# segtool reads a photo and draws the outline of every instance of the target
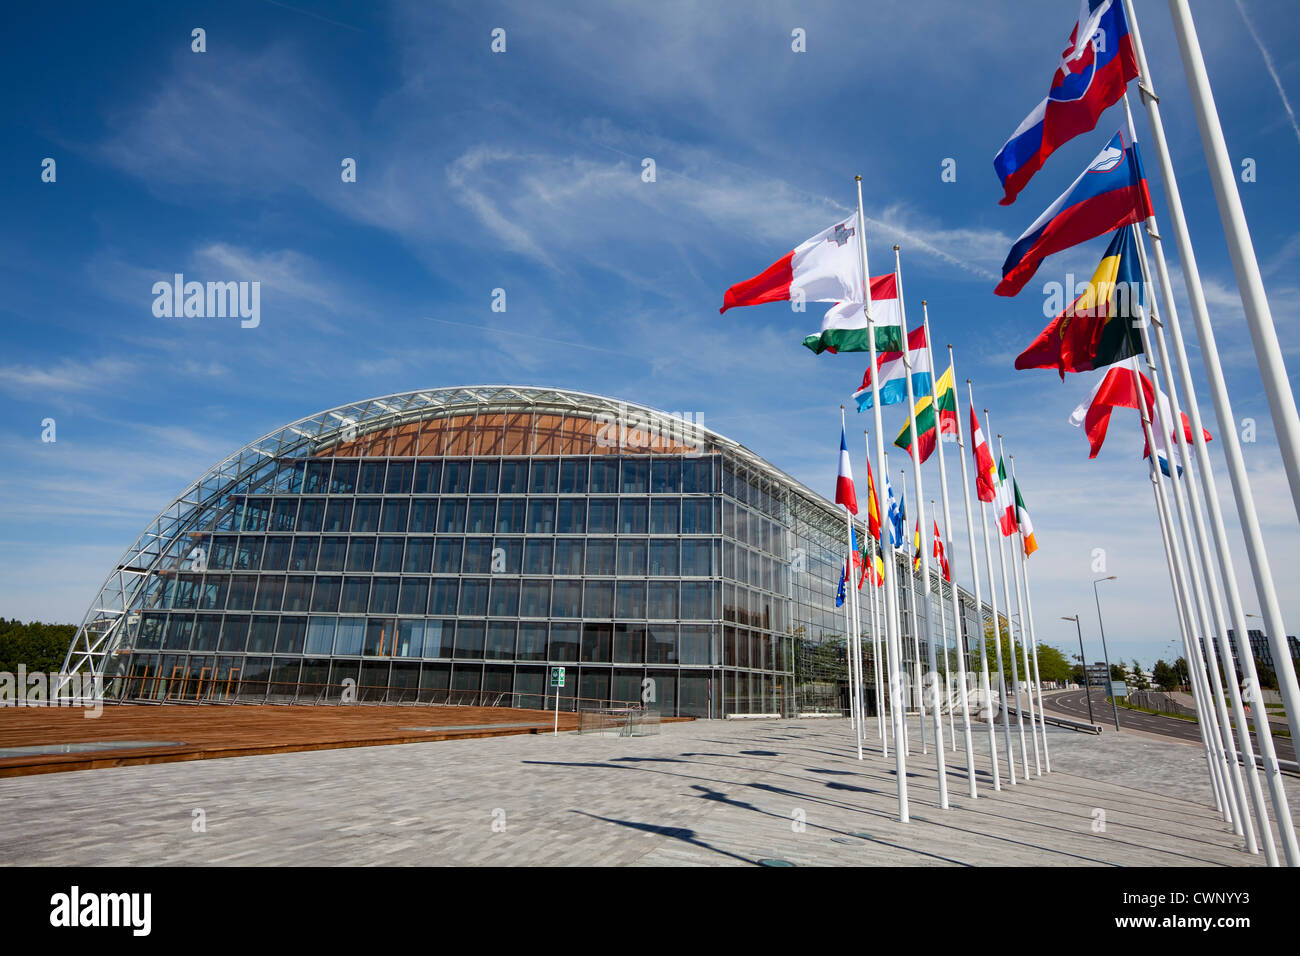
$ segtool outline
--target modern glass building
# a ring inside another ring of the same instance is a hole
[[[110,573],[73,640],[64,669],[101,673],[109,697],[130,700],[221,702],[342,700],[547,706],[549,667],[566,667],[561,708],[647,702],[669,715],[790,714],[845,704],[844,619],[834,600],[843,560],[844,512],[746,448],[683,417],[575,391],[515,386],[474,386],[412,391],[335,408],[286,425],[240,449],[193,482],[147,527]],[[962,592],[964,625],[979,634],[977,609]]]

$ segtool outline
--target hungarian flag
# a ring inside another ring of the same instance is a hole
[[[1073,138],[1094,129],[1102,112],[1122,97],[1128,81],[1138,76],[1138,64],[1121,0],[1082,0],[1079,16],[1053,78],[1047,97],[1026,117],[994,159],[995,170],[1004,188],[1003,205],[1009,205],[1054,151]]]
[[[910,452],[914,433],[918,435],[918,451],[919,461],[924,463],[934,451],[937,437],[941,433],[953,436],[954,441],[959,432],[956,414],[956,402],[953,387],[953,371],[951,365],[935,386],[935,397],[927,396],[917,401],[915,419],[908,422],[895,440],[894,445]]]
[[[1004,463],[1000,457],[997,469],[997,483],[994,510],[998,517],[1000,531],[1004,537],[1009,536],[1016,532],[1018,525],[1016,506],[1013,497],[1013,491],[1007,479]]]
[[[977,497],[982,502],[991,502],[995,498],[997,482],[996,468],[991,456],[991,452],[983,434],[979,421],[972,406],[970,410],[970,426],[977,483]]]
[[[933,550],[932,555],[938,562],[942,572],[943,580],[951,582],[949,565],[946,559],[945,549],[941,538],[937,521],[934,522],[933,535]]]
[[[1015,361],[1015,369],[1056,368],[1064,381],[1065,372],[1080,372],[1104,367],[1141,352],[1142,347],[1138,322],[1143,320],[1141,296],[1142,282],[1132,229],[1124,228],[1116,232],[1090,282],[1084,285],[1079,296],[1065,308]]]
[[[1152,214],[1151,198],[1136,144],[1125,147],[1122,133],[1118,132],[1064,193],[1055,200],[1014,243],[1002,267],[1002,279],[994,290],[998,296],[1015,296],[1028,283],[1043,260],[1051,255],[1100,235],[1143,220]]]
[[[877,386],[882,406],[901,403],[907,399],[907,368],[910,364],[914,399],[931,394],[932,376],[929,350],[923,325],[908,332],[908,351],[906,363],[902,351],[879,352],[877,356]],[[872,407],[872,371],[869,366],[865,373],[861,387],[853,394],[859,412]]]
[[[815,353],[865,352],[870,350],[869,328],[859,290],[854,302],[840,302],[824,315],[820,332],[806,336],[802,343]],[[871,278],[871,312],[875,334],[875,347],[878,352],[901,352],[903,345],[902,313],[896,289],[897,285],[895,275],[891,274]]]
[[[856,515],[858,510],[855,490],[851,473],[851,465],[847,447],[845,431],[842,426],[839,465],[836,489],[835,504],[844,504],[851,514]]]
[[[1029,556],[1036,551],[1038,547],[1034,533],[1032,523],[1017,482],[1013,479],[1012,483],[1014,491],[1017,518],[1025,556]]]
[[[878,544],[881,539],[881,523],[879,505],[870,461],[868,458],[868,491],[869,495],[868,508],[868,528],[870,534]]]
[[[1076,408],[1070,417],[1070,424],[1084,427],[1090,443],[1090,459],[1098,456],[1107,434],[1111,412],[1114,407],[1140,409],[1133,373],[1141,359],[1134,357],[1111,366],[1095,385],[1090,396]],[[1157,452],[1162,469],[1169,475],[1168,455],[1165,437],[1156,426],[1155,402],[1159,402],[1160,420],[1170,424],[1173,420],[1172,407],[1167,395],[1155,388],[1150,380],[1139,370],[1138,375],[1148,416],[1152,423],[1152,431],[1158,445]],[[1195,441],[1188,416],[1183,412],[1182,423],[1186,442]],[[1212,441],[1211,433],[1203,430],[1204,441]],[[1168,439],[1173,440],[1176,432],[1171,426]],[[1150,454],[1150,447],[1144,447],[1144,457]]]

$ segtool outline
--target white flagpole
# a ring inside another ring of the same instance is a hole
[[[1001,633],[997,610],[997,589],[992,561],[987,521],[984,504],[981,500],[980,509],[990,593],[990,602],[994,628],[996,657],[999,681],[999,696],[1001,707],[1005,746],[1008,762],[1008,772],[1009,782],[1013,787],[1017,784],[1013,749],[1012,744],[1004,665],[1000,639]],[[988,410],[985,409],[986,420],[985,429],[989,429],[988,420]],[[1008,631],[1010,626],[1008,609]],[[994,514],[994,521],[998,520]]]
[[[1277,670],[1277,676],[1293,740],[1300,740],[1300,691],[1285,637],[1287,633],[1278,602],[1245,464],[1236,432],[1237,423],[1229,399],[1203,289],[1147,61],[1131,0],[1124,0],[1141,74],[1140,85],[1165,189],[1167,201],[1220,432],[1223,450],[1246,544],[1246,551]],[[1166,311],[1180,374],[1188,402],[1204,496],[1210,515],[1222,577],[1232,613],[1239,660],[1253,689],[1259,687],[1245,619],[1208,452],[1206,448],[1187,355],[1176,311],[1169,301]],[[1300,855],[1293,828],[1281,823],[1291,816],[1273,748],[1263,706],[1257,702],[1254,715],[1276,814],[1290,866],[1300,865]],[[1169,288],[1162,247],[1150,223],[1161,281]]]
[[[1195,28],[1186,0],[1170,0],[1171,14],[1205,151],[1207,167],[1214,189],[1247,321],[1273,419],[1280,453],[1287,473],[1294,506],[1300,518],[1300,418],[1278,340],[1257,259],[1237,187],[1233,165],[1229,155]]]
[[[964,436],[967,428],[962,421],[958,397],[954,387],[954,399],[959,428],[958,437],[959,460],[966,522],[968,534],[968,552],[971,556],[973,591],[980,631],[978,635],[980,666],[980,695],[986,710],[986,720],[993,782],[995,791],[1001,790],[996,741],[996,722],[992,712],[992,699],[983,627],[984,615],[975,545],[974,528],[975,521],[970,502],[970,484],[967,468]],[[973,392],[968,378],[968,395],[973,409]],[[953,349],[949,344],[950,364],[953,364]],[[994,629],[996,632],[996,615],[994,615]],[[981,510],[981,524],[984,517]]]
[[[1042,776],[1042,765],[1037,726],[1032,674],[1029,662],[1029,640],[1027,634],[1026,616],[1016,554],[1024,549],[1017,538],[1023,541],[1023,532],[1019,532],[1006,541],[1011,551],[1011,577],[1014,584],[1021,649],[1021,654],[1025,677],[1026,695],[1028,702],[1029,730],[1034,752],[1036,776]],[[1012,502],[1019,522],[1019,511],[1015,496],[1014,478],[1012,478]],[[1017,691],[1017,705],[1019,709],[1019,695]],[[1000,436],[999,441],[1001,453],[1002,443]]]
[[[1204,708],[1198,707],[1198,717],[1206,723],[1211,745],[1221,777],[1221,785],[1226,799],[1223,806],[1225,821],[1230,823],[1238,835],[1244,834],[1237,794],[1216,711],[1222,707],[1221,692],[1217,704],[1207,682],[1197,633],[1191,582],[1174,529],[1173,516],[1157,462],[1157,446],[1154,439],[1152,422],[1144,401],[1139,401],[1140,421],[1150,454],[1148,461],[1156,488],[1162,520],[1166,523],[1174,576],[1177,582],[1176,600],[1183,602],[1187,642],[1189,646],[1189,670],[1195,667],[1198,680],[1202,682]],[[1145,395],[1136,360],[1131,367],[1135,396]],[[1159,413],[1159,401],[1153,403]]]
[[[955,566],[956,555],[952,542],[951,529],[952,523],[944,449],[941,412],[937,406],[938,396],[936,387],[931,390],[936,404],[937,452],[939,462],[941,499],[944,517],[943,540],[950,571],[949,587],[954,621],[955,646],[960,664],[959,671],[964,737],[967,761],[969,795],[973,798],[977,796],[973,742],[970,720],[968,687],[966,679],[967,663],[962,634],[962,620],[960,612],[960,598],[956,587]],[[933,355],[927,303],[922,300],[926,345],[932,377],[936,371]],[[953,390],[954,407],[958,405],[955,384],[955,369],[950,348],[950,366],[954,373]],[[958,436],[960,449],[960,421],[958,421]],[[974,560],[973,546],[970,554]]]
[[[905,649],[905,614],[903,606],[903,591],[906,583],[901,576],[903,572],[897,569],[897,556],[902,548],[893,546],[892,535],[889,558],[898,574],[897,585],[886,598],[897,635],[897,657],[902,727],[905,729],[900,743],[896,738],[896,747],[902,747],[907,756],[911,756],[910,745],[910,731],[907,719],[907,702],[910,695],[910,673],[907,668]],[[888,451],[884,456],[884,466],[888,469]],[[924,724],[922,720],[921,733],[924,744]]]
[[[881,646],[879,628],[884,619],[879,610],[879,595],[880,585],[875,583],[876,572],[874,563],[880,546],[871,534],[868,526],[868,535],[871,551],[871,570],[873,586],[870,596],[872,619],[873,662],[878,736],[881,742],[883,757],[888,757],[888,725],[885,719],[882,679]],[[864,428],[864,441],[868,462],[868,494],[872,495],[874,482],[870,478],[870,445],[868,432]],[[873,496],[873,504],[877,500]]]
[[[1254,762],[1248,727],[1236,682],[1234,666],[1225,644],[1224,621],[1221,608],[1214,599],[1212,569],[1195,496],[1185,494],[1184,481],[1176,476],[1177,468],[1167,442],[1172,441],[1179,446],[1184,472],[1189,481],[1192,473],[1177,395],[1165,355],[1161,360],[1171,408],[1164,409],[1159,401],[1155,403],[1155,427],[1159,429],[1165,444],[1175,507],[1187,561],[1186,576],[1193,605],[1188,608],[1189,619],[1194,612],[1203,638],[1219,726],[1223,737],[1234,801],[1241,810],[1240,815],[1248,852],[1259,853],[1255,830],[1247,808],[1247,781],[1251,782],[1251,801],[1262,829],[1268,830],[1268,817]],[[1224,690],[1213,648],[1218,643],[1240,735],[1250,763],[1244,777],[1235,755],[1231,723],[1224,701]],[[1139,327],[1148,370],[1158,391],[1161,379],[1153,362],[1152,338],[1144,320]],[[1140,230],[1135,225],[1131,227],[1137,249],[1143,283],[1150,288],[1152,284]],[[1266,856],[1272,865],[1278,864],[1270,832],[1265,834]],[[1207,596],[1215,608],[1220,637],[1216,640],[1207,605]],[[1188,520],[1188,496],[1191,510],[1200,533],[1194,540]],[[1159,313],[1153,299],[1149,308],[1150,322],[1159,327]],[[1136,138],[1126,99],[1125,104],[1131,135]],[[1172,422],[1165,420],[1166,411],[1174,417]]]
[[[860,729],[861,722],[857,707],[858,699],[856,689],[856,671],[854,665],[854,644],[853,637],[855,626],[853,611],[852,594],[854,586],[852,513],[846,503],[844,510],[846,521],[846,559],[844,569],[844,580],[845,594],[844,601],[846,648],[846,662],[848,666],[848,678],[850,698],[850,717],[857,750],[858,759],[862,760],[861,734]],[[845,427],[844,406],[841,405],[842,434]]]
[[[915,594],[915,561],[909,558],[907,576],[908,600],[911,623],[911,633],[913,649],[913,667],[912,684],[914,699],[918,706],[921,730],[922,754],[928,754],[928,744],[925,729],[925,711],[921,672],[922,668],[920,656],[919,621]],[[906,472],[900,468],[900,487],[905,488]]]
[[[937,683],[937,658],[930,600],[930,584],[929,561],[925,549],[921,546],[919,555],[922,575],[922,593],[926,602],[924,624],[930,677],[924,682],[934,688],[931,710],[933,719],[940,806],[945,810],[949,807],[942,721],[939,705]],[[903,357],[912,436],[911,446],[918,529],[927,525],[924,504],[923,482],[919,457],[919,443],[909,344],[907,340],[908,331],[902,285],[899,246],[894,245],[896,283],[904,329]],[[924,688],[921,703],[922,724],[924,725]],[[931,367],[931,392],[933,393],[933,367]],[[918,658],[917,669],[921,673],[921,663]]]
[[[1190,483],[1186,489],[1195,529],[1201,569],[1214,618],[1220,660],[1228,674],[1233,673],[1227,622],[1229,612],[1235,624],[1239,647],[1248,647],[1245,620],[1209,457],[1206,451],[1197,399],[1183,343],[1163,246],[1154,215],[1145,224],[1155,255],[1165,314],[1177,350],[1179,377],[1186,400],[1197,456],[1201,486],[1211,518],[1217,559],[1224,590],[1222,594],[1217,590],[1200,500]],[[1290,807],[1282,783],[1269,723],[1263,708],[1257,708],[1256,727],[1275,812],[1289,865],[1300,865],[1300,849],[1297,845]],[[1264,802],[1249,731],[1236,681],[1228,681],[1236,725],[1268,865],[1278,865]],[[1183,421],[1163,324],[1152,309],[1155,338],[1175,421]],[[1193,472],[1183,429],[1175,428],[1176,440],[1185,474]],[[1246,652],[1239,662],[1251,687],[1258,686],[1252,652]],[[1136,239],[1145,283],[1151,285],[1142,233],[1134,226],[1133,233]],[[1142,74],[1149,80],[1135,24],[1131,23]],[[1123,102],[1132,140],[1138,141],[1126,94]],[[1167,157],[1162,129],[1154,138],[1162,164]],[[1150,117],[1154,128],[1159,122],[1158,104],[1153,101],[1154,112]],[[1176,183],[1169,203],[1176,201]],[[1226,614],[1222,597],[1226,596],[1228,608]],[[1218,359],[1206,356],[1207,364]]]
[[[1004,600],[1006,605],[1012,674],[1012,682],[1016,707],[1016,722],[1020,743],[1023,774],[1027,781],[1029,776],[1028,748],[1025,735],[1018,663],[1016,657],[1016,634],[1022,629],[1015,625],[1011,610],[1011,599],[1010,584],[1006,561],[1006,537],[1002,534],[999,526],[998,548],[1002,577]],[[1005,460],[1001,435],[998,434],[1000,461]],[[1012,488],[1012,509],[1015,510],[1014,493]],[[989,415],[986,410],[986,423]]]
[[[850,644],[851,658],[851,665],[855,680],[853,692],[857,718],[855,729],[859,759],[862,759],[862,746],[866,735],[861,646],[861,614],[859,596],[857,585],[857,570],[855,566],[849,571],[847,583],[849,590],[847,596],[852,602],[853,631]]]
[[[855,177],[857,185],[859,227],[864,289],[864,301],[868,322],[869,359],[871,372],[874,423],[876,436],[878,471],[883,475],[887,474],[878,388],[878,376],[874,320],[871,314],[870,280],[860,175]],[[889,643],[892,654],[890,682],[890,703],[894,712],[895,748],[895,768],[900,822],[908,822],[910,818],[907,789],[905,748],[900,745],[906,734],[905,726],[901,726],[899,671],[901,652],[898,641],[897,619],[895,614],[888,625],[891,632]],[[892,589],[894,581],[893,553],[885,563],[887,586]],[[883,517],[885,512],[879,501],[879,489],[877,489],[878,512]]]
[[[939,632],[942,643],[943,661],[944,700],[948,710],[950,747],[954,753],[957,748],[957,737],[955,729],[955,709],[952,704],[952,686],[950,670],[951,657],[949,653],[946,626],[946,618],[945,597],[943,591],[943,582],[942,565],[936,564],[936,573],[937,602],[940,612],[940,627]],[[931,499],[931,514],[937,514],[935,499]],[[931,557],[933,557],[933,541],[937,540],[932,531]],[[936,438],[937,443],[939,436],[937,431]],[[931,367],[933,372],[933,361]]]
[[[1027,616],[1029,637],[1033,655],[1034,682],[1037,686],[1038,694],[1038,714],[1043,747],[1044,766],[1046,773],[1051,774],[1050,754],[1048,746],[1041,677],[1039,669],[1038,649],[1028,574],[1028,557],[1021,546],[1016,552],[1019,556],[1020,573],[1024,583],[1025,611]],[[1013,484],[1014,488],[1015,476],[1014,455],[1010,457]]]

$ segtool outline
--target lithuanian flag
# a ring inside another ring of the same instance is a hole
[[[956,413],[953,369],[951,363],[948,369],[935,384],[934,396],[925,396],[916,403],[915,421],[909,421],[894,442],[895,446],[911,452],[914,431],[919,436],[918,453],[919,462],[926,462],[933,452],[939,432],[957,437],[959,431]]]

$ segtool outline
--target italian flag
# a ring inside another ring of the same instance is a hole
[[[998,463],[996,492],[994,510],[998,517],[999,525],[1002,536],[1007,537],[1016,532],[1018,527],[1016,504],[1013,498],[1013,491],[1007,479],[1004,461],[1000,458]]]
[[[990,450],[972,405],[970,409],[970,429],[972,437],[972,452],[975,459],[975,467],[977,482],[977,497],[982,502],[992,502],[995,498],[998,481],[996,468],[993,462]]]
[[[937,438],[940,433],[951,435],[955,441],[959,431],[956,413],[956,403],[953,382],[952,365],[935,384],[935,397],[925,396],[916,402],[914,421],[909,421],[895,441],[895,445],[910,452],[914,434],[918,436],[918,456],[921,463],[928,460],[935,448]]]
[[[1027,557],[1036,551],[1038,547],[1034,533],[1032,523],[1017,482],[1013,480],[1013,484],[1017,517],[1025,555]]]
[[[839,303],[825,314],[820,332],[805,337],[803,344],[815,353],[830,352],[870,351],[871,343],[868,336],[874,327],[876,352],[902,352],[904,340],[901,307],[898,299],[896,277],[893,273],[871,278],[871,311],[873,322],[869,327],[859,294],[856,301]]]

